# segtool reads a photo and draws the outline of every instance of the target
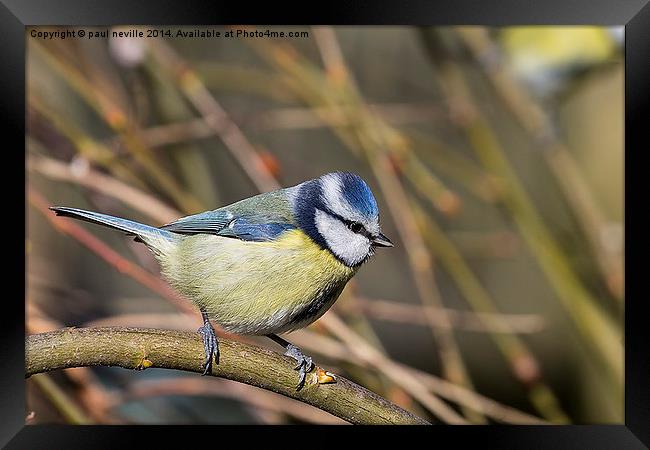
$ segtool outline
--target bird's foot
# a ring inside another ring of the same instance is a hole
[[[206,359],[204,364],[205,368],[202,377],[212,372],[213,356],[218,365],[219,359],[219,350],[217,338],[213,328],[208,320],[204,320],[204,325],[197,330],[201,334],[203,341]]]
[[[296,360],[297,364],[294,370],[299,370],[299,374],[300,378],[297,388],[299,390],[303,387],[306,379],[306,374],[312,370],[314,366],[313,362],[311,357],[304,355],[300,349],[292,344],[288,344],[286,348],[284,355],[288,356]]]

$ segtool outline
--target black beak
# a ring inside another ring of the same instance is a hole
[[[380,247],[392,247],[394,246],[390,239],[381,233],[378,234],[380,235],[373,237],[373,238],[372,242],[373,246]]]

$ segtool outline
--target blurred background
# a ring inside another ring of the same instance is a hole
[[[27,328],[29,335],[68,326],[130,326],[197,330],[201,315],[176,298],[159,278],[157,264],[144,246],[111,230],[54,216],[46,207],[63,205],[99,211],[156,225],[337,170],[355,171],[368,182],[379,202],[383,230],[397,245],[379,253],[361,269],[332,309],[318,322],[287,337],[325,368],[343,375],[423,417],[444,422],[450,411],[470,423],[623,423],[623,28],[567,27],[517,27],[493,29],[478,27],[269,27],[258,32],[295,32],[298,37],[196,38],[159,37],[155,38],[41,39],[28,36],[26,170]],[[76,368],[28,378],[27,423],[343,423],[339,419],[305,404],[247,385],[162,369]],[[268,339],[249,337],[244,340],[279,351]],[[219,32],[253,28],[208,28]]]

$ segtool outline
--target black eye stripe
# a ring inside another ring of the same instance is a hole
[[[322,209],[328,214],[342,222],[355,233],[360,234],[372,240],[372,234],[366,229],[364,225],[358,222],[346,219],[341,216],[330,209],[326,207]],[[357,224],[362,228],[357,232],[351,229],[351,224]]]
[[[342,219],[341,219],[348,227],[352,231],[358,234],[360,234],[369,238],[371,238],[371,235],[367,230],[361,223],[353,221]],[[356,227],[359,227],[359,230],[355,230]]]

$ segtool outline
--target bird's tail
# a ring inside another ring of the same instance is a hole
[[[105,226],[111,228],[119,230],[135,237],[137,241],[145,243],[157,255],[164,253],[177,242],[178,236],[168,231],[140,223],[117,217],[90,211],[67,207],[49,207],[59,216],[66,216]]]

